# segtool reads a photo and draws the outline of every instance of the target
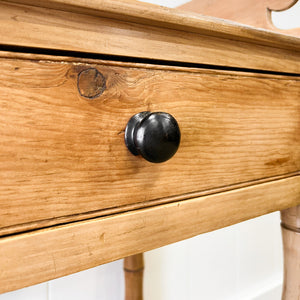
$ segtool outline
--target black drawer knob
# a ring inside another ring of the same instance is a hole
[[[158,163],[166,161],[172,157],[176,152],[180,143],[180,130],[177,122],[174,117],[167,113],[161,112],[152,112],[144,111],[146,112],[141,112],[131,117],[126,127],[125,134],[125,143],[130,152],[135,155],[140,155],[148,161],[155,163]]]

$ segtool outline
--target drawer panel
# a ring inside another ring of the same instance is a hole
[[[209,193],[214,188],[295,172],[300,168],[300,85],[296,77],[273,76],[269,75],[168,67],[153,67],[145,65],[116,65],[103,62],[93,63],[16,59],[1,58],[0,93],[0,228],[113,208],[136,203],[144,204],[151,200],[202,191]],[[182,136],[180,148],[174,157],[165,163],[153,164],[129,153],[124,143],[124,132],[127,122],[132,115],[145,110],[168,112],[176,118],[180,127]]]

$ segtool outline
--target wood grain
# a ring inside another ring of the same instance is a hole
[[[127,257],[124,258],[124,265],[125,285],[125,300],[143,300],[143,281],[144,263],[143,252],[138,254]]]
[[[118,60],[110,60],[106,57],[101,58],[97,57],[93,58],[89,57],[85,57],[82,53],[82,57],[78,56],[66,56],[62,53],[58,54],[48,54],[24,52],[0,51],[0,58],[19,59],[23,60],[60,63],[67,63],[82,64],[97,65],[114,66],[131,68],[142,69],[161,70],[181,72],[196,73],[203,72],[206,74],[210,74],[217,75],[215,74],[225,75],[230,74],[238,76],[245,76],[249,77],[277,79],[295,78],[299,78],[299,74],[291,74],[283,72],[276,73],[260,70],[253,70],[229,68],[220,68],[212,66],[192,64],[179,64],[160,61],[140,61],[130,60],[126,61]]]
[[[45,228],[56,225],[69,223],[105,216],[112,215],[123,212],[152,207],[158,205],[181,201],[193,198],[200,197],[217,193],[225,192],[236,189],[253,186],[257,184],[266,183],[276,180],[283,179],[293,176],[298,176],[300,172],[291,173],[254,180],[221,187],[178,195],[156,199],[150,200],[146,202],[140,202],[116,207],[92,211],[48,219],[39,220],[0,228],[0,236],[5,236],[18,233],[26,232],[38,229]]]
[[[282,300],[291,300],[300,298],[300,284],[299,280],[300,272],[300,206],[297,206],[281,211],[282,229],[283,244],[284,256],[284,279],[282,295]]]
[[[299,51],[299,39],[284,35],[275,34],[275,33],[244,26],[212,17],[180,11],[176,9],[172,9],[161,6],[154,5],[133,0],[92,0],[88,1],[82,0],[49,0],[45,1],[23,0],[7,0],[6,2],[18,3],[72,12],[94,16],[107,18],[146,25],[150,25],[162,28],[167,28],[203,34],[205,35],[229,38],[231,40],[235,40],[244,41],[287,49],[293,49]],[[277,0],[268,0],[273,2]]]
[[[200,1],[196,0],[192,0],[178,8],[181,9],[206,15],[218,18],[220,18],[252,26],[256,28],[263,28],[281,33],[300,37],[300,29],[280,30],[273,25],[271,18],[271,11],[283,11],[289,8],[295,4],[298,0],[262,0],[258,1],[254,0],[241,1],[237,0],[211,0],[207,1],[203,0]]]
[[[288,229],[292,230],[293,231],[300,231],[300,206],[296,206],[283,211],[281,211],[281,215],[282,225]]]
[[[90,53],[163,60],[245,68],[294,73],[300,74],[300,40],[295,38],[257,31],[245,27],[229,24],[223,21],[212,20],[193,15],[176,13],[167,10],[148,7],[136,2],[130,6],[127,1],[83,1],[81,4],[89,6],[88,12],[77,1],[67,7],[63,6],[58,10],[16,4],[4,2],[0,2],[0,32],[2,45],[21,46],[49,49],[86,52]],[[53,4],[53,1],[34,1],[35,4]],[[77,12],[65,11],[75,7]],[[134,16],[140,15],[140,19],[136,20]],[[164,21],[170,25],[163,26]],[[123,18],[118,16],[124,12]],[[94,15],[100,11],[100,15]],[[115,12],[119,10],[119,15]],[[82,14],[86,12],[90,15]]]
[[[299,281],[300,269],[300,233],[291,231],[285,228],[282,228],[284,259],[284,278],[282,294],[282,300],[290,300],[299,299],[300,295],[300,285]]]
[[[0,239],[0,293],[5,292],[73,273],[118,259],[146,251],[206,232],[234,224],[254,217],[300,204],[300,175],[289,178],[231,191],[154,207],[66,225],[13,236]]]
[[[119,67],[92,64],[1,59],[0,88],[1,92],[0,135],[1,144],[0,167],[0,228],[47,219],[52,219],[138,203],[144,203],[157,199],[170,197],[298,171],[300,166],[299,101],[299,81],[293,77],[256,77],[226,72],[221,73],[202,70],[195,72]],[[168,162],[161,164],[152,164],[131,155],[124,145],[124,129],[130,117],[136,113],[144,110],[165,111],[172,114],[178,121],[182,134],[182,141],[178,153]],[[98,97],[91,99],[81,96],[78,90],[78,76],[82,71],[95,68],[105,79],[106,90]]]

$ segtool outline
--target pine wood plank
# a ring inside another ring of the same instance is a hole
[[[158,27],[167,28],[192,32],[199,33],[206,35],[229,38],[235,40],[242,40],[253,43],[262,44],[279,47],[279,48],[299,50],[299,39],[289,36],[255,28],[212,17],[212,15],[205,16],[202,14],[196,14],[160,6],[154,5],[133,0],[92,0],[88,1],[82,0],[47,0],[43,1],[25,0],[5,0],[8,2],[17,3],[78,13],[94,16],[98,16],[113,19],[148,25],[154,25]],[[276,0],[271,1],[272,5]],[[281,7],[283,5],[281,0]]]
[[[300,43],[299,39],[263,31],[259,31],[238,25],[234,25],[226,22],[187,14],[146,5],[137,2],[119,1],[80,1],[72,3],[66,2],[56,6],[61,2],[49,1],[34,1],[34,5],[47,5],[61,10],[22,5],[5,2],[0,2],[0,33],[2,45],[22,46],[49,49],[86,52],[90,53],[184,62],[265,70],[283,72],[300,73]]]
[[[164,70],[67,62],[35,61],[16,59],[1,59],[0,88],[1,92],[0,135],[1,144],[0,167],[0,227],[5,228],[15,225],[46,220],[58,220],[62,217],[79,215],[111,208],[123,210],[124,206],[212,189],[269,177],[297,172],[300,166],[299,101],[299,82],[296,77],[251,75],[235,73],[198,70]],[[182,141],[178,153],[168,162],[161,164],[151,164],[131,155],[124,145],[124,130],[128,120],[133,114],[144,110],[169,112],[177,118],[182,134]],[[104,92],[98,98],[90,99],[81,96],[78,90],[78,76],[80,72],[96,68],[106,79]]]
[[[0,228],[0,236],[5,236],[25,232],[57,225],[90,219],[105,216],[112,215],[123,212],[130,211],[143,208],[147,208],[159,205],[186,200],[189,199],[229,191],[235,189],[247,187],[258,184],[270,182],[276,180],[287,178],[292,176],[299,175],[299,171],[296,172],[249,181],[205,190],[167,197],[150,200],[146,202],[139,202],[111,208],[85,212],[48,219],[44,219],[25,223],[17,224],[10,226]]]
[[[217,194],[134,211],[51,228],[4,238],[0,238],[0,293],[5,292],[73,273],[121,258],[146,251],[203,233],[234,224],[264,214],[294,206],[300,203],[300,175],[289,178]]]

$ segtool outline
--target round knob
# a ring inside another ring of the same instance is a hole
[[[148,161],[155,163],[158,163],[166,161],[172,157],[176,152],[180,143],[180,130],[177,122],[174,117],[167,113],[161,112],[156,112],[152,113],[147,111],[145,112],[141,112],[133,116],[129,121],[126,127],[125,134],[125,144],[132,154],[136,155],[140,155]]]

